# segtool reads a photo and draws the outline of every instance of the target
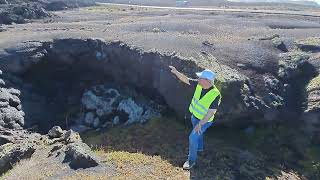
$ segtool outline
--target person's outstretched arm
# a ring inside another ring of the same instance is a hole
[[[190,85],[190,83],[189,78],[185,75],[176,70],[176,68],[172,66],[169,66],[171,70],[172,73],[177,76],[178,79],[186,84]]]

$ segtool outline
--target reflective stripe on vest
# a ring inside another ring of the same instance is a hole
[[[202,119],[203,119],[208,112],[210,106],[215,99],[220,95],[220,98],[218,104],[220,104],[221,98],[221,96],[219,90],[215,87],[208,92],[201,98],[200,98],[202,90],[202,87],[199,85],[197,85],[195,92],[190,105],[189,107],[189,111],[197,118],[201,120]],[[214,117],[213,115],[209,120],[210,121],[208,122],[213,121]]]

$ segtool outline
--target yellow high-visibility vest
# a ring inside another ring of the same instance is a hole
[[[210,106],[216,98],[220,95],[220,98],[218,104],[220,104],[221,100],[221,98],[220,91],[215,87],[208,92],[200,99],[201,94],[203,87],[198,84],[196,87],[195,92],[192,99],[191,103],[189,107],[189,111],[197,118],[200,120],[202,120],[208,112]],[[208,122],[210,122],[214,120],[214,116],[212,116],[209,120]]]

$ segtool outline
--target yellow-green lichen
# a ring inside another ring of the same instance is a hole
[[[306,88],[307,92],[313,91],[319,89],[320,89],[320,75],[318,75],[318,76],[312,79],[308,84]]]
[[[305,45],[316,46],[320,46],[320,37],[309,37],[309,38],[302,40],[297,40],[296,43],[298,44]]]

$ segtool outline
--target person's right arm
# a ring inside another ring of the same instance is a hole
[[[189,78],[185,75],[176,70],[176,68],[172,66],[169,66],[171,70],[172,73],[177,76],[178,79],[186,84],[190,85],[190,83]]]

